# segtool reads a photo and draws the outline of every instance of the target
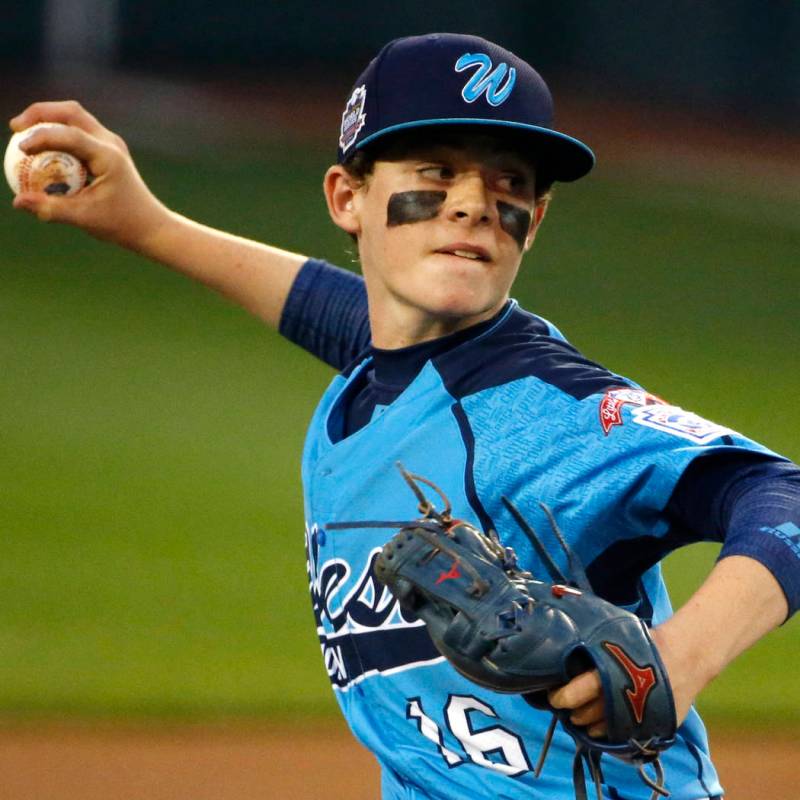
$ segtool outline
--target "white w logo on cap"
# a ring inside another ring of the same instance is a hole
[[[479,68],[465,85],[461,93],[464,100],[468,103],[473,103],[485,92],[487,102],[493,106],[499,106],[507,99],[513,88],[516,78],[516,71],[514,67],[508,68],[507,64],[503,62],[493,70],[491,59],[484,53],[466,53],[457,60],[454,71],[461,72],[475,65]],[[500,86],[507,72],[508,76],[504,86]]]

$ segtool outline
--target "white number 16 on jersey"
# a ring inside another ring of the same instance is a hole
[[[471,712],[478,712],[489,717],[497,718],[497,714],[490,706],[472,696],[451,695],[444,709],[444,717],[448,728],[464,749],[465,757],[444,746],[441,727],[423,711],[420,698],[407,699],[406,717],[415,721],[421,733],[435,744],[449,767],[458,766],[468,759],[481,766],[489,768],[508,776],[517,776],[532,769],[521,738],[517,735],[498,725],[480,729],[476,729],[471,718]],[[502,760],[491,760],[489,754],[495,755]]]

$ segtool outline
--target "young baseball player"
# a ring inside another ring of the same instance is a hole
[[[10,122],[15,131],[44,120],[68,123],[69,128],[35,132],[24,147],[29,153],[53,148],[72,152],[87,163],[96,180],[74,197],[20,194],[13,204],[45,220],[69,223],[165,264],[220,291],[338,370],[311,422],[302,461],[310,587],[324,662],[339,703],[354,733],[379,758],[384,798],[572,798],[574,742],[560,729],[540,777],[532,772],[551,714],[534,709],[518,696],[496,694],[466,680],[434,649],[421,621],[407,616],[372,573],[374,561],[391,529],[325,530],[330,521],[413,518],[415,503],[394,466],[398,460],[448,493],[456,516],[495,530],[534,574],[544,575],[542,563],[499,499],[509,496],[541,533],[549,530],[538,501],[552,508],[569,543],[581,557],[596,593],[640,616],[649,626],[671,680],[680,727],[676,743],[663,756],[668,791],[675,800],[722,797],[702,722],[691,704],[699,692],[734,658],[794,612],[800,602],[800,470],[783,458],[727,428],[665,403],[630,381],[582,357],[549,321],[522,309],[509,295],[522,256],[534,243],[554,181],[573,181],[590,172],[595,157],[585,144],[552,128],[552,102],[546,85],[529,64],[497,45],[473,36],[437,34],[389,42],[358,78],[343,110],[337,161],[325,174],[324,191],[332,221],[357,241],[363,278],[323,262],[208,228],[166,209],[145,187],[123,142],[75,102],[36,103]],[[723,542],[720,560],[693,598],[673,615],[658,565],[663,556],[683,544],[704,539]],[[603,693],[596,671],[584,672],[549,696],[593,737],[605,732]],[[651,795],[629,764],[604,758],[603,796],[610,800]]]

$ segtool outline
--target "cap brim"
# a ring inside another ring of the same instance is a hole
[[[594,153],[588,146],[576,139],[553,129],[518,122],[475,118],[444,118],[413,121],[387,127],[368,136],[356,143],[354,150],[358,150],[382,137],[404,131],[433,126],[473,126],[501,128],[510,133],[519,133],[517,139],[525,150],[530,150],[540,167],[551,179],[563,182],[571,182],[584,176],[592,169],[595,163]]]

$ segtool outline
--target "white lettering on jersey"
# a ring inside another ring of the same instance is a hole
[[[632,409],[631,416],[635,423],[647,427],[680,437],[698,444],[705,444],[724,435],[734,433],[730,429],[704,419],[696,414],[684,410],[676,406],[662,405],[649,405]]]

